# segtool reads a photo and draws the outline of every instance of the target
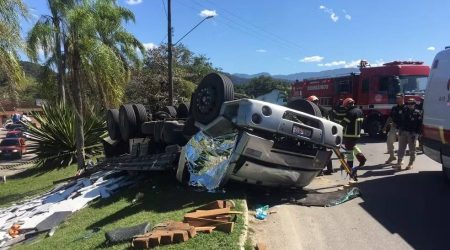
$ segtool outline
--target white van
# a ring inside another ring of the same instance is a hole
[[[444,177],[450,184],[450,47],[447,47],[436,55],[432,65],[425,94],[424,107],[423,134],[423,139],[424,151],[427,156],[436,161],[442,163]]]

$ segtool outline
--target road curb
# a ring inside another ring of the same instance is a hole
[[[244,209],[243,214],[244,224],[244,228],[242,233],[239,238],[239,249],[243,250],[246,248],[244,247],[247,239],[248,231],[248,223],[249,225],[248,216],[248,208],[246,199],[245,197],[242,201],[243,209]]]

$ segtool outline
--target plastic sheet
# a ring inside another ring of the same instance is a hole
[[[268,215],[269,207],[268,205],[264,205],[266,206],[261,206],[256,209],[256,212],[255,216],[257,219],[262,220],[266,219],[267,215]]]
[[[230,157],[235,147],[237,140],[237,133],[233,133],[219,136],[213,138],[200,131],[190,139],[186,146],[185,156],[186,160],[187,168],[190,174],[189,185],[197,187],[201,187],[206,189],[209,191],[213,191],[220,187],[228,171],[230,161]]]
[[[361,193],[359,189],[360,188],[354,187],[350,189],[349,189],[346,194],[339,198],[334,200],[332,200],[327,204],[324,206],[329,207],[341,204],[345,202],[353,199],[357,197],[361,196]]]

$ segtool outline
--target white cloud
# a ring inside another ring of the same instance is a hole
[[[211,10],[205,9],[201,11],[199,15],[202,17],[208,17],[210,16],[214,17],[218,15],[216,11],[217,10]]]
[[[430,51],[435,51],[435,47],[433,46],[431,46],[426,49]]]
[[[339,16],[333,11],[334,10],[326,7],[327,6],[321,5],[320,4],[319,9],[320,9],[324,11],[326,13],[330,14],[330,18],[331,18],[333,22],[337,22],[339,20]]]
[[[135,5],[139,4],[143,2],[143,0],[125,0],[126,4],[131,5]]]
[[[152,50],[158,47],[158,46],[153,43],[143,43],[144,48],[147,50]]]
[[[333,22],[337,22],[339,18],[335,13],[333,13],[330,15],[330,19],[331,18]]]
[[[352,18],[346,11],[347,10],[343,10],[341,11],[345,14],[344,18],[350,21]]]
[[[317,64],[317,66],[322,67],[330,67],[341,66],[345,68],[355,68],[359,66],[360,65],[360,61],[365,59],[356,59],[358,60],[353,60],[348,62],[344,60],[333,61],[328,63],[325,63]],[[378,59],[371,63],[369,61],[368,64],[373,67],[384,65],[383,64],[385,63],[383,59]]]
[[[325,58],[321,56],[311,56],[309,57],[305,57],[302,59],[298,61],[306,63],[315,62],[320,62]]]
[[[333,61],[328,63],[318,64],[319,67],[329,67],[336,66],[345,65],[346,63],[346,61],[341,60],[339,61]]]
[[[264,49],[257,49],[256,52],[261,53],[265,53],[268,51]]]

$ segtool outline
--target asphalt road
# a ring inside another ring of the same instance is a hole
[[[32,164],[15,166],[16,165],[21,163],[25,163],[31,160],[35,155],[33,154],[26,154],[24,155],[23,155],[22,159],[0,159],[0,176],[9,176],[23,171],[33,165],[30,165]],[[0,128],[0,140],[3,140],[7,132],[7,131],[2,128],[1,130]],[[27,144],[30,142],[26,142]],[[10,167],[13,166],[15,167]]]
[[[383,164],[389,155],[384,154],[386,147],[385,143],[372,141],[360,145],[368,160],[366,167],[360,173],[358,186],[362,192],[362,196],[340,205],[328,208],[320,207],[306,207],[297,205],[281,204],[270,208],[271,213],[265,221],[250,220],[250,232],[256,242],[264,242],[269,249],[450,249],[450,186],[445,184],[441,178],[441,166],[424,155],[418,155],[413,170],[397,172],[392,169],[390,165]],[[324,192],[336,190],[336,186],[347,183],[339,172],[330,176],[318,177],[308,188]],[[340,165],[335,161],[333,166],[336,168]]]

